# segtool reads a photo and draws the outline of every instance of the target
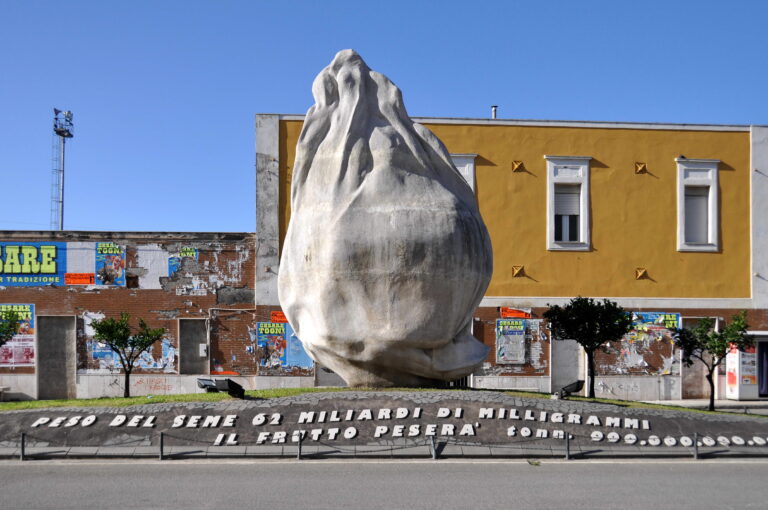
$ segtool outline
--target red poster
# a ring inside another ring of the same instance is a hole
[[[524,310],[516,309],[508,307],[500,307],[500,312],[501,318],[532,318],[531,313]]]
[[[274,323],[288,323],[288,321],[286,317],[282,311],[272,311],[271,313],[271,317],[270,321]]]
[[[95,285],[95,273],[65,273],[65,285]]]

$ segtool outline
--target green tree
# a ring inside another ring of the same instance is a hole
[[[746,318],[746,311],[741,311],[733,316],[731,321],[720,331],[714,331],[714,320],[710,318],[702,318],[696,326],[690,329],[686,328],[675,329],[673,337],[676,345],[682,352],[682,361],[688,366],[692,365],[698,359],[707,369],[706,378],[710,386],[709,411],[715,411],[714,375],[718,366],[722,364],[732,346],[740,350],[753,345],[753,337],[747,334],[748,324]]]
[[[124,397],[130,397],[130,376],[140,355],[151,348],[153,344],[162,338],[166,332],[164,328],[153,329],[148,327],[144,320],[139,317],[137,330],[129,325],[130,317],[128,313],[122,312],[119,319],[108,318],[93,321],[91,325],[96,333],[93,338],[108,345],[117,354],[124,373]]]
[[[20,325],[20,319],[19,315],[16,311],[10,310],[12,311],[0,312],[0,347],[11,340],[14,335],[18,332]]]
[[[551,306],[543,315],[550,323],[550,330],[553,337],[557,340],[574,340],[581,345],[587,355],[588,371],[588,397],[595,398],[594,388],[595,370],[594,354],[597,348],[604,346],[607,342],[616,341],[632,329],[632,318],[623,308],[613,301],[606,299],[597,302],[591,298],[577,297],[562,307],[558,305]]]

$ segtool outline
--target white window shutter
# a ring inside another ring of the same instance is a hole
[[[686,186],[685,191],[685,243],[708,243],[708,202],[709,188],[700,186]]]
[[[554,209],[556,215],[579,215],[580,207],[580,185],[555,185],[555,204]]]

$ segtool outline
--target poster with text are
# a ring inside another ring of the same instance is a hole
[[[54,285],[61,286],[65,284],[65,273],[67,269],[67,244],[62,242],[48,242],[42,243],[24,242],[18,243],[0,242],[0,286],[8,287],[25,286],[39,286]]]
[[[19,317],[19,328],[17,334],[10,340],[0,347],[0,367],[28,367],[35,366],[35,358],[36,346],[35,337],[35,323],[34,304],[0,304],[0,313],[12,311],[17,313]]]
[[[125,276],[126,258],[125,249],[113,242],[96,242],[95,269],[95,281],[96,285],[112,286],[126,286]]]

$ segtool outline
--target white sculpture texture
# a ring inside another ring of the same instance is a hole
[[[492,247],[473,192],[453,164],[445,146],[430,130],[408,118],[400,90],[385,76],[371,70],[356,52],[344,49],[316,78],[311,89],[316,103],[308,110],[298,144],[292,178],[291,217],[281,256],[278,283],[280,305],[311,358],[339,374],[351,386],[428,386],[438,380],[452,380],[469,374],[484,361],[489,349],[470,334],[472,315],[486,291],[492,272]]]

